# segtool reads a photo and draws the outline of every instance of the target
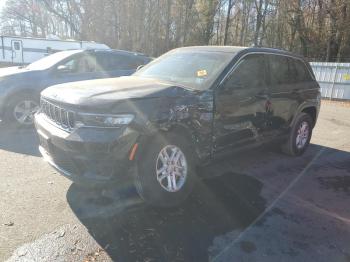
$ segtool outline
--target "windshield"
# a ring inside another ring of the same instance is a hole
[[[48,69],[56,64],[70,56],[79,52],[81,52],[81,50],[72,50],[70,51],[66,51],[58,52],[43,58],[32,63],[27,66],[26,69],[31,70],[44,70]]]
[[[177,83],[196,89],[201,89],[201,90],[209,88],[211,85],[222,71],[234,57],[234,53],[223,52],[203,51],[176,50],[167,53],[135,73],[138,76],[150,78],[156,78]]]

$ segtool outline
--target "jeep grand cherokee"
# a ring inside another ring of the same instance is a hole
[[[218,157],[237,151],[276,141],[280,143],[284,152],[295,156],[300,155],[307,149],[320,107],[320,96],[319,87],[308,63],[302,58],[291,53],[279,50],[262,48],[222,47],[205,46],[180,48],[166,53],[129,77],[116,78],[70,83],[51,87],[43,91],[41,97],[41,109],[34,119],[40,139],[40,151],[46,160],[64,175],[77,183],[90,186],[106,186],[124,179],[133,179],[140,196],[148,202],[157,205],[174,205],[185,199],[191,191],[196,179],[195,167]]]

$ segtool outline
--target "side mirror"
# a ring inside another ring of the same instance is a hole
[[[138,71],[145,66],[143,65],[139,65],[136,70],[137,71]]]
[[[70,71],[69,67],[65,65],[59,65],[57,68],[57,72],[60,73],[66,73]]]

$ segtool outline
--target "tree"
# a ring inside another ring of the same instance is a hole
[[[226,21],[225,25],[224,40],[224,45],[227,45],[228,37],[228,32],[230,24],[231,11],[234,5],[234,0],[228,0],[227,9]]]
[[[350,61],[350,17],[349,12],[350,0],[126,0],[8,0],[1,14],[1,22],[0,29],[2,34],[40,37],[57,36],[63,39],[90,40],[105,43],[114,48],[133,50],[157,56],[177,46],[217,44],[248,46],[252,45],[282,48],[308,56],[312,59],[331,61]]]

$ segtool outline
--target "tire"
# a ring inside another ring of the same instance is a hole
[[[300,113],[297,117],[289,135],[289,137],[285,144],[282,147],[282,151],[287,154],[291,156],[299,156],[303,154],[305,152],[309,145],[311,138],[312,135],[313,121],[310,115],[305,113]],[[302,125],[304,125],[304,128],[308,128],[307,137],[305,132],[304,135],[298,137],[298,133],[301,132]]]
[[[139,153],[137,169],[135,176],[135,185],[138,193],[148,204],[165,207],[176,206],[185,200],[191,192],[196,180],[194,155],[187,141],[181,137],[171,134],[167,134],[164,136],[159,134],[146,144],[144,150]],[[174,189],[172,182],[169,187],[169,181],[167,177],[159,181],[157,179],[167,175],[161,173],[157,177],[157,169],[160,170],[164,168],[162,158],[160,153],[166,151],[167,151],[169,155],[177,149],[179,149],[181,153],[177,153],[178,162],[177,166],[185,163],[187,167],[187,173],[184,168],[176,170],[184,173],[186,176],[175,176],[177,190]],[[182,153],[184,158],[178,157]]]
[[[4,121],[8,124],[13,125],[17,127],[33,127],[35,109],[39,110],[39,99],[34,94],[28,93],[22,94],[17,94],[12,97],[7,105],[5,113]]]

